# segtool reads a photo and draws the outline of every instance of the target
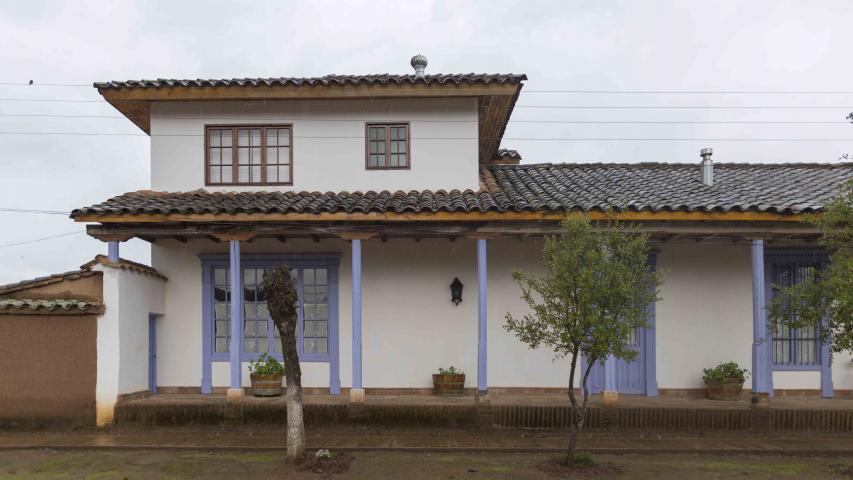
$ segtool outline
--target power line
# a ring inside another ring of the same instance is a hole
[[[589,89],[524,89],[521,93],[574,94],[614,94],[618,95],[631,94],[706,94],[710,95],[727,94],[747,94],[776,95],[807,94],[813,95],[826,94],[834,95],[843,94],[853,94],[853,91],[839,90],[647,90]],[[94,88],[94,83],[88,83],[36,82],[32,80],[28,82],[0,82],[0,86],[21,87],[77,87]]]
[[[808,124],[831,125],[852,123],[844,120],[830,121],[658,121],[636,120],[602,121],[576,120],[523,120],[509,120],[508,123],[547,124],[686,124],[690,125],[695,124],[788,124],[793,125]],[[73,118],[128,119],[122,115],[93,115],[63,114],[36,114],[0,113],[0,117],[23,118]],[[345,119],[284,117],[275,121],[324,122],[364,122],[372,120],[355,118]],[[173,119],[186,119],[212,121],[233,121],[235,117],[185,116],[175,115],[168,118]],[[478,120],[417,120],[417,123],[441,123],[464,124],[477,124]],[[270,121],[270,118],[248,118],[240,116],[238,121]]]
[[[47,83],[35,82],[31,80],[25,83],[15,82],[0,82],[0,86],[12,86],[35,87],[45,86],[54,87],[86,87],[93,88],[93,84],[80,84],[58,83]]]
[[[543,90],[524,89],[521,93],[551,93],[574,94],[680,94],[772,94],[780,95],[793,94],[853,94],[853,91],[832,91],[804,90],[719,90],[555,90],[541,89]]]
[[[853,108],[849,106],[783,106],[761,105],[746,106],[742,105],[734,106],[720,106],[704,105],[682,106],[638,105],[617,105],[613,106],[595,105],[589,105],[585,106],[577,105],[515,105],[514,108],[549,109],[840,109],[847,110]]]
[[[17,98],[0,98],[0,101],[5,101],[14,102],[18,101],[23,102],[45,102],[68,103],[106,103],[106,101],[102,99],[93,100],[75,99],[39,99]]]
[[[70,215],[70,212],[63,211],[43,210],[26,209],[10,208],[0,208],[0,212],[13,213],[24,213],[37,214],[60,215]]]
[[[804,106],[754,105],[750,106],[740,105],[702,105],[680,106],[646,105],[616,105],[612,106],[604,105],[515,105],[514,108],[549,109],[846,109],[853,109],[851,106]],[[0,101],[17,102],[45,102],[68,103],[108,103],[105,99],[56,99],[34,98],[0,98]],[[115,101],[112,103],[121,103],[124,101]],[[245,103],[255,103],[255,101]]]
[[[0,245],[0,248],[19,246],[43,241],[63,237],[83,233],[85,233],[85,230],[79,230],[77,231],[71,232],[55,235],[24,241],[11,243]]]
[[[496,140],[519,141],[694,141],[717,142],[846,142],[853,141],[853,138],[696,138],[658,137],[596,137],[592,138],[578,137],[541,137],[537,138],[531,137],[412,137],[412,140]],[[76,136],[106,136],[149,137],[204,137],[204,134],[156,134],[148,135],[143,133],[105,132],[38,132],[16,131],[0,131],[0,135],[53,135]],[[294,136],[295,139],[346,139],[363,140],[364,136]]]

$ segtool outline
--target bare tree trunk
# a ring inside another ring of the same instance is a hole
[[[304,460],[305,450],[305,435],[303,415],[303,399],[301,381],[301,371],[296,342],[296,318],[275,325],[279,328],[282,345],[287,393],[287,448],[286,461],[290,463],[300,463]]]
[[[305,434],[303,416],[303,399],[301,381],[301,370],[298,354],[296,333],[298,317],[297,305],[298,299],[294,278],[285,264],[265,273],[260,289],[266,298],[271,316],[280,335],[284,364],[284,373],[287,389],[286,405],[287,409],[287,448],[286,461],[290,463],[300,463],[304,460],[305,448]]]
[[[581,377],[582,398],[582,402],[579,407],[574,392],[574,388],[573,384],[577,361],[577,352],[572,356],[569,390],[569,395],[574,416],[574,420],[572,426],[569,436],[569,440],[567,448],[567,455],[566,462],[570,465],[574,465],[575,461],[577,440],[585,422],[589,393],[587,382],[591,369],[594,364],[595,360],[591,359]]]
[[[575,461],[575,454],[577,439],[579,433],[583,425],[584,419],[584,412],[579,409],[574,390],[574,381],[577,362],[578,352],[577,348],[572,355],[570,370],[569,393],[569,397],[572,407],[573,418],[572,427],[569,434],[569,439],[567,447],[567,454],[566,461],[569,465],[573,465]]]
[[[301,385],[292,385],[288,381],[287,390],[287,450],[286,459],[288,463],[300,463],[304,460],[305,450],[305,434],[303,418],[303,402],[302,389]]]

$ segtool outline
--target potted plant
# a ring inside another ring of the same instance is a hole
[[[460,394],[463,392],[465,380],[465,373],[451,365],[448,369],[440,368],[438,373],[432,375],[435,394],[440,395]]]
[[[250,362],[249,367],[253,396],[278,396],[282,395],[282,381],[284,374],[284,366],[274,358],[265,353],[255,361]]]
[[[703,379],[706,385],[707,398],[714,400],[734,400],[738,398],[743,388],[743,384],[749,375],[749,370],[740,368],[738,364],[734,362],[725,362],[719,364],[716,368],[703,369]]]

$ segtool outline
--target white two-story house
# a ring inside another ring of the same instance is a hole
[[[667,272],[659,303],[649,307],[649,325],[635,336],[639,359],[629,364],[611,359],[596,369],[594,388],[648,396],[687,393],[702,388],[702,369],[730,359],[752,370],[752,389],[758,393],[809,392],[826,396],[853,388],[853,367],[847,359],[830,364],[828,351],[811,331],[769,332],[763,307],[775,284],[789,282],[826,260],[814,243],[818,232],[800,220],[803,213],[818,211],[853,175],[853,164],[714,164],[710,153],[672,163],[521,163],[518,153],[498,148],[526,76],[493,74],[424,75],[425,58],[415,57],[413,75],[333,75],[317,78],[122,81],[95,84],[105,99],[151,137],[151,190],[126,193],[71,213],[75,221],[88,223],[88,234],[109,243],[109,257],[103,261],[105,314],[98,321],[98,417],[107,422],[118,397],[143,391],[227,394],[236,402],[248,383],[247,363],[265,352],[280,356],[280,344],[258,285],[265,269],[284,263],[296,270],[300,301],[299,350],[306,389],[362,401],[366,392],[428,393],[436,369],[453,365],[467,373],[466,387],[472,392],[547,391],[567,388],[568,364],[546,350],[532,351],[503,329],[505,313],[523,314],[526,307],[510,274],[514,267],[538,272],[543,235],[555,232],[567,212],[586,212],[595,219],[612,207],[624,207],[624,218],[651,234],[650,266]],[[152,266],[162,277],[104,266],[119,263],[120,242],[139,237],[151,243]],[[464,285],[460,303],[452,302],[450,285],[457,277]]]

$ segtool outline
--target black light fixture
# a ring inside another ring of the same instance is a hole
[[[464,285],[462,283],[456,276],[453,281],[450,285],[451,294],[453,303],[458,306],[458,305],[462,300],[462,294]]]

